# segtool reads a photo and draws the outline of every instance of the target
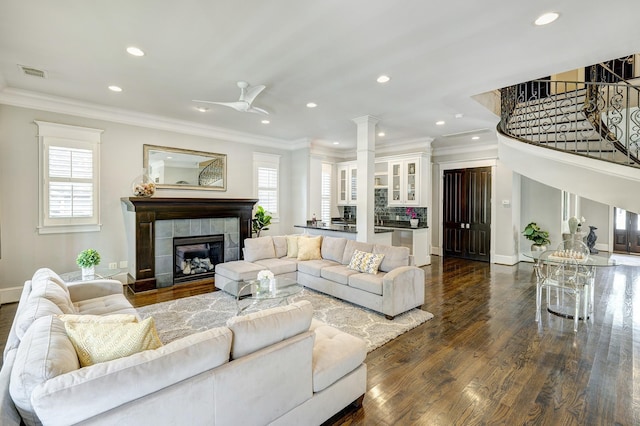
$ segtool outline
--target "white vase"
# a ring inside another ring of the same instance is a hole
[[[410,219],[410,224],[411,228],[417,228],[419,221],[419,219],[415,218],[417,219]]]
[[[91,266],[89,267],[82,267],[81,269],[82,275],[82,279],[84,279],[93,278],[95,275],[95,266]]]

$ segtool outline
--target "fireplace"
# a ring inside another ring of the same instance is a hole
[[[242,259],[242,251],[245,239],[251,237],[251,229],[252,209],[258,199],[210,198],[193,198],[128,197],[121,198],[125,211],[125,228],[129,249],[129,288],[134,292],[146,291],[173,285],[174,257],[172,243],[174,237],[200,236],[224,234],[224,257],[226,261]]]
[[[224,262],[224,235],[206,235],[208,236],[188,237],[174,237],[173,242],[174,261],[173,268],[173,283],[175,284],[202,279],[214,276],[215,265]]]

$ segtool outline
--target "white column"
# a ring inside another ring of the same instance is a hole
[[[353,119],[357,126],[357,234],[357,241],[368,242],[372,242],[374,238],[374,211],[375,207],[374,188],[375,158],[375,130],[378,119],[371,116],[364,116]]]

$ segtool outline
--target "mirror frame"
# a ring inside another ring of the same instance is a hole
[[[200,190],[223,191],[227,190],[227,154],[212,153],[200,151],[162,146],[143,144],[143,166],[145,170],[149,170],[149,157],[150,151],[160,151],[170,153],[188,154],[207,157],[213,160],[222,159],[223,163],[223,186],[211,186],[189,185],[178,184],[156,183],[156,188],[163,189],[177,189]]]

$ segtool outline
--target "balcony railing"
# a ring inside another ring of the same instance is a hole
[[[599,81],[589,82],[538,80],[501,89],[501,120],[498,130],[510,137],[524,142],[635,167],[640,167],[640,88],[622,79],[613,83]],[[591,77],[598,74],[594,71]]]

